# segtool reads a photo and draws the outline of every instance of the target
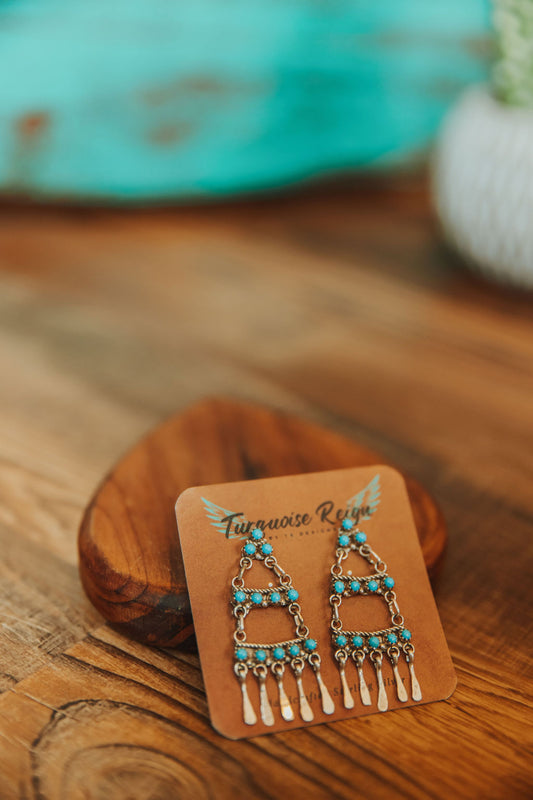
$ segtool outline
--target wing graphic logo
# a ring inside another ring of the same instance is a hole
[[[380,477],[378,474],[371,480],[367,486],[347,501],[347,516],[357,518],[357,521],[368,520],[375,512],[380,502],[381,496]]]
[[[202,497],[205,511],[213,527],[227,538],[232,539],[236,538],[241,539],[247,538],[247,533],[240,530],[241,523],[246,531],[248,527],[248,521],[243,513],[230,511]],[[238,532],[232,531],[232,524],[233,520],[237,520]]]

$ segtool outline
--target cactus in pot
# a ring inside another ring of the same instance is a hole
[[[533,0],[494,0],[493,17],[497,46],[491,86],[478,86],[466,91],[445,122],[437,147],[433,175],[433,185],[436,208],[447,238],[470,264],[492,279],[527,288],[533,288]]]

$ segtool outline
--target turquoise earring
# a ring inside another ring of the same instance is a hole
[[[232,579],[232,612],[235,620],[234,643],[234,672],[241,686],[244,722],[249,725],[257,724],[257,717],[247,691],[246,679],[250,671],[259,682],[260,711],[261,721],[268,726],[274,725],[274,717],[267,691],[267,678],[270,672],[278,687],[280,711],[282,717],[286,722],[294,721],[295,715],[282,683],[286,666],[292,669],[297,685],[300,715],[307,723],[315,718],[304,691],[302,674],[307,663],[315,673],[321,697],[322,709],[325,714],[333,714],[334,705],[320,672],[321,658],[317,651],[317,642],[312,638],[302,616],[298,592],[293,586],[291,577],[281,567],[273,554],[273,546],[264,539],[264,532],[259,528],[254,528],[242,548],[238,574]],[[244,623],[249,612],[273,607],[286,608],[294,623],[296,636],[290,640],[267,644],[248,643]],[[267,589],[250,589],[245,587],[244,575],[253,565],[254,561],[261,561],[272,571],[277,583],[271,583]]]
[[[359,695],[363,705],[368,706],[372,704],[369,690],[365,680],[363,666],[367,658],[372,664],[376,674],[378,689],[377,707],[382,712],[389,708],[382,670],[384,658],[388,658],[392,666],[398,700],[403,703],[409,699],[397,666],[403,654],[410,674],[412,700],[418,701],[422,699],[421,689],[414,670],[414,648],[411,632],[407,629],[397,602],[394,579],[387,574],[387,566],[367,543],[367,535],[355,527],[353,521],[346,517],[337,532],[336,558],[331,568],[331,593],[329,598],[331,607],[331,629],[334,657],[338,664],[345,708],[350,709],[354,707],[354,700],[351,694],[345,671],[349,657],[353,660],[358,675]],[[343,600],[366,595],[380,597],[387,603],[391,618],[391,626],[384,629],[372,631],[345,630],[338,612]],[[373,567],[374,573],[369,576],[359,577],[344,573],[342,565],[351,551],[360,555]]]

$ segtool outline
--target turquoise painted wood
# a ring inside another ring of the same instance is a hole
[[[213,197],[280,186],[314,176],[361,168],[382,168],[412,160],[425,150],[448,106],[465,84],[486,78],[486,44],[489,37],[488,0],[351,0],[195,0],[191,3],[147,0],[5,0],[0,5],[0,192],[114,201]]]

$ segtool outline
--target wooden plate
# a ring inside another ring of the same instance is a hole
[[[193,629],[173,507],[179,494],[189,486],[384,463],[382,457],[356,443],[301,419],[274,410],[225,399],[209,399],[171,417],[138,443],[114,468],[99,487],[83,517],[79,534],[79,558],[81,580],[89,599],[115,629],[144,643],[159,646],[176,646],[192,636]],[[446,531],[443,517],[431,496],[416,480],[404,475],[429,576],[434,577],[446,545]]]

